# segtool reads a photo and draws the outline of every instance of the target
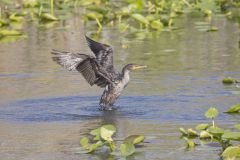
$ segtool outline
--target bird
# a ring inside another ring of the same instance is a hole
[[[99,103],[99,110],[114,110],[113,105],[129,82],[130,80],[130,72],[139,69],[145,68],[148,66],[132,63],[128,64],[123,67],[121,72],[116,71],[114,67],[113,60],[113,48],[109,45],[97,42],[91,39],[85,35],[86,41],[90,49],[93,53],[94,56],[80,53],[74,53],[66,51],[62,51],[54,49],[51,52],[53,55],[52,59],[64,68],[70,71],[78,71],[85,79],[91,86],[96,85],[104,89],[104,90]]]

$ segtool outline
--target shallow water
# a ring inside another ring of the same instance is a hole
[[[101,152],[93,155],[75,154],[79,146],[79,139],[92,129],[108,123],[115,124],[118,130],[115,138],[119,140],[131,134],[144,134],[147,138],[143,148],[139,148],[137,153],[128,159],[200,159],[218,159],[219,147],[200,146],[190,151],[184,150],[185,142],[179,139],[178,127],[183,127],[187,128],[192,127],[201,122],[208,122],[204,117],[204,113],[210,106],[216,106],[220,112],[217,122],[222,126],[239,122],[239,117],[222,114],[229,106],[240,103],[240,89],[235,86],[225,86],[220,82],[224,76],[230,76],[240,80],[239,28],[238,24],[227,20],[223,17],[215,17],[212,24],[218,27],[220,31],[211,33],[197,31],[195,23],[204,20],[203,18],[195,18],[186,16],[178,22],[179,30],[168,32],[144,34],[139,33],[122,36],[116,29],[109,28],[104,30],[100,40],[114,46],[114,59],[116,68],[120,69],[124,64],[132,62],[147,65],[149,69],[131,74],[131,81],[127,88],[116,104],[117,110],[106,112],[98,111],[98,103],[102,90],[96,87],[90,87],[78,73],[66,71],[52,61],[50,53],[52,48],[85,53],[90,53],[83,38],[84,30],[81,22],[77,17],[63,24],[57,24],[54,28],[48,29],[38,27],[33,24],[27,24],[25,28],[29,34],[29,38],[12,43],[0,44],[0,129],[0,151],[1,159],[15,160],[20,159],[50,159],[95,159],[120,159],[120,157],[108,156]],[[122,49],[121,44],[128,44],[128,49]]]

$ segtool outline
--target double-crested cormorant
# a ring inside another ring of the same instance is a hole
[[[131,71],[147,67],[144,65],[132,64],[128,64],[124,67],[120,73],[115,71],[113,63],[113,52],[112,48],[108,45],[99,43],[85,36],[88,44],[92,52],[94,53],[95,57],[89,55],[78,53],[73,53],[62,51],[52,50],[52,54],[54,54],[53,59],[55,61],[69,71],[76,70],[82,74],[82,75],[91,86],[96,85],[102,88],[106,87],[105,88],[103,93],[101,97],[99,105],[101,110],[111,110],[112,106],[123,90],[127,85],[130,79],[129,75],[130,71]]]

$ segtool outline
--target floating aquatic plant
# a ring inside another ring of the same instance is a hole
[[[225,77],[222,81],[223,84],[230,84],[239,83],[240,81],[237,80],[230,77]]]
[[[117,148],[116,143],[113,138],[112,136],[114,135],[116,131],[116,127],[112,125],[108,124],[109,125],[104,125],[98,128],[91,131],[90,132],[90,136],[91,134],[92,138],[84,137],[80,140],[80,143],[82,147],[86,152],[84,153],[93,153],[98,149],[102,149],[100,148],[104,146],[108,147],[110,152],[113,153],[117,150],[116,149],[120,150],[122,156],[126,157],[131,155],[134,154],[136,149],[135,146],[144,141],[145,137],[141,135],[131,135],[125,138],[120,146],[120,149]]]
[[[239,113],[240,111],[240,104],[236,104],[238,105],[234,105],[228,109],[225,113]]]
[[[214,118],[218,116],[218,110],[216,108],[212,107],[211,108],[210,107],[206,113],[205,111],[205,117],[211,119],[212,119],[212,127],[215,127],[215,123]]]
[[[64,0],[55,1],[53,0],[23,0],[21,4],[19,1],[3,1],[3,3],[0,10],[1,11],[0,18],[0,25],[1,31],[0,36],[1,40],[0,42],[5,42],[5,40],[9,39],[16,40],[23,37],[27,37],[23,31],[22,25],[24,22],[33,21],[37,21],[39,22],[37,23],[41,25],[44,21],[56,21],[61,20],[55,16],[55,12],[56,7],[59,8],[64,1]],[[69,6],[73,4],[69,3],[71,2],[63,4],[66,6]],[[16,29],[18,30],[13,30]]]
[[[186,147],[188,148],[192,148],[197,146],[197,142],[196,144],[192,139],[194,138],[199,141],[203,139],[206,141],[204,142],[208,142],[210,143],[214,141],[218,142],[221,147],[222,147],[222,151],[221,156],[224,157],[222,158],[227,160],[240,158],[240,147],[238,146],[233,146],[234,143],[230,143],[233,141],[240,141],[240,132],[238,131],[232,131],[226,130],[217,126],[216,125],[214,120],[218,115],[218,111],[216,108],[212,107],[208,109],[208,110],[205,114],[206,119],[207,118],[212,119],[212,123],[211,125],[207,124],[200,124],[196,126],[196,130],[200,131],[198,132],[192,129],[187,129],[181,128],[179,129],[181,133],[183,138],[186,142]],[[237,112],[240,110],[239,105],[234,105],[226,112]],[[240,129],[240,124],[236,124],[235,127],[236,129]]]
[[[226,158],[224,159],[230,159],[228,160],[233,159],[233,160],[239,158],[240,158],[240,146],[231,146],[224,150],[223,154],[222,152],[222,157]]]

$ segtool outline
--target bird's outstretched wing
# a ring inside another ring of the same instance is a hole
[[[54,56],[51,58],[66,69],[70,71],[75,70],[81,73],[82,75],[91,86],[95,84],[99,86],[100,87],[105,87],[107,84],[112,83],[113,83],[110,78],[109,78],[107,73],[103,70],[101,68],[94,57],[88,56],[90,55],[72,53],[63,51],[53,50],[51,52]]]
[[[62,66],[66,69],[70,71],[72,71],[76,70],[76,68],[79,64],[81,62],[90,56],[83,54],[77,54],[69,52],[64,51],[52,50],[52,52],[51,52],[54,56],[52,57],[53,61],[57,62],[58,64]]]
[[[91,50],[94,54],[95,55],[97,60],[101,66],[102,67],[107,71],[110,72],[114,72],[113,59],[113,50],[111,46],[97,42],[91,39],[85,35],[87,42]]]

